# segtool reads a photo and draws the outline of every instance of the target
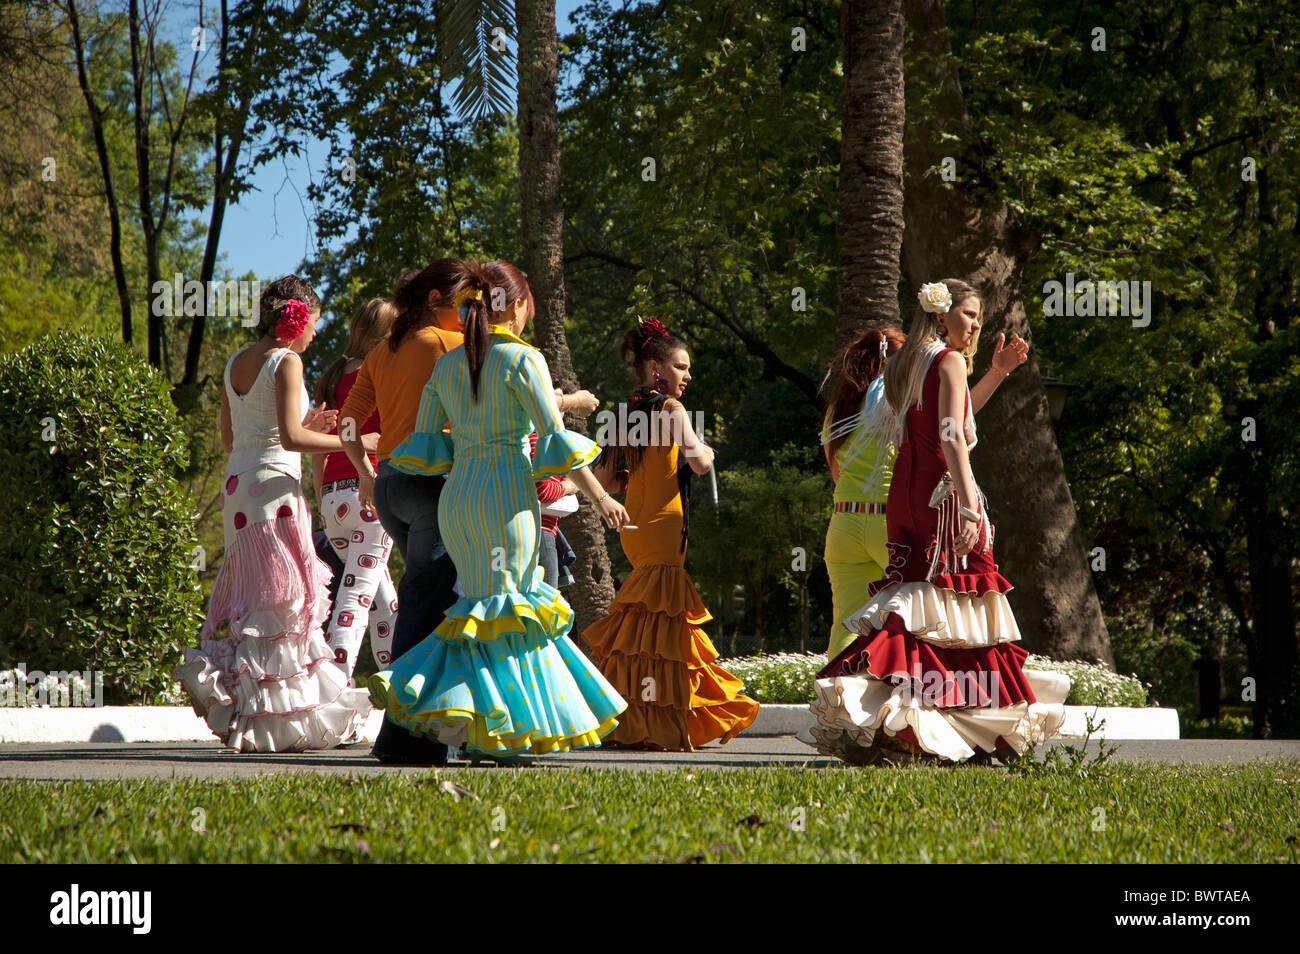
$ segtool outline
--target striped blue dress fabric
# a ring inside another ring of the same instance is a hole
[[[626,703],[569,639],[573,613],[558,591],[544,583],[538,563],[539,508],[535,480],[564,474],[593,462],[600,449],[593,441],[563,428],[543,354],[501,327],[493,326],[480,374],[478,399],[473,399],[464,347],[452,350],[439,360],[424,390],[415,430],[390,456],[392,465],[411,474],[447,474],[439,505],[439,528],[457,571],[461,597],[434,633],[370,681],[372,700],[400,724],[453,745],[490,753],[556,750],[590,746],[614,728]],[[528,434],[538,432],[537,449],[530,462]],[[440,429],[449,420],[451,435]]]

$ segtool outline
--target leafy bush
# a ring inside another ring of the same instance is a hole
[[[1142,707],[1147,705],[1149,687],[1133,675],[1121,675],[1098,663],[1053,660],[1047,657],[1031,654],[1026,661],[1024,668],[1035,670],[1049,670],[1063,673],[1071,679],[1071,686],[1066,701],[1067,705],[1126,707]]]
[[[813,683],[815,674],[828,663],[826,654],[778,653],[774,654],[718,660],[717,664],[743,681],[746,693],[761,703],[772,704],[807,704],[813,700]]]
[[[25,663],[28,670],[102,670],[106,703],[170,701],[174,697],[169,673],[200,624],[201,597],[192,563],[195,557],[194,509],[177,482],[187,462],[186,443],[164,379],[127,347],[102,339],[64,335],[44,337],[21,351],[0,357],[0,423],[9,443],[0,459],[0,527],[0,668]]]
[[[1196,710],[1189,708],[1180,711],[1181,738],[1214,738],[1247,739],[1253,738],[1253,719],[1249,714],[1243,713],[1235,715],[1228,712],[1222,712],[1219,718],[1215,720],[1196,718]]]
[[[826,654],[779,653],[775,654],[719,660],[718,664],[745,682],[745,692],[761,703],[774,704],[808,704],[813,698],[814,675],[827,664]],[[1118,675],[1101,665],[1069,661],[1058,661],[1030,654],[1024,668],[1064,672],[1071,680],[1071,688],[1065,704],[1075,705],[1140,707],[1146,705],[1148,687],[1135,677]]]

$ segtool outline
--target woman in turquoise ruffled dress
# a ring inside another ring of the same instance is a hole
[[[439,502],[438,523],[457,570],[460,598],[432,634],[370,680],[371,700],[400,725],[472,753],[502,756],[596,746],[615,726],[627,704],[569,638],[573,612],[557,590],[545,583],[538,565],[539,506],[535,480],[567,474],[593,502],[609,526],[620,529],[628,515],[587,470],[600,451],[595,442],[563,428],[546,363],[540,351],[518,338],[535,309],[525,278],[509,262],[467,263],[458,298],[467,302],[464,345],[439,359],[424,391],[415,430],[390,456],[394,467],[415,474],[450,474]],[[537,430],[536,453],[530,462],[528,435]]]

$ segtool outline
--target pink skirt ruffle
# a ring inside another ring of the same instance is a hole
[[[330,748],[357,735],[370,708],[365,690],[354,689],[324,638],[322,627],[329,615],[330,568],[317,557],[310,536],[310,515],[297,478],[261,467],[228,478],[222,500],[227,542],[223,562],[214,585],[198,649],[185,649],[185,662],[173,671],[188,695],[196,712],[225,744],[239,751],[278,752]]]

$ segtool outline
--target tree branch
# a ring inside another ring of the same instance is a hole
[[[694,287],[679,279],[668,276],[661,276],[666,283],[676,289],[720,321],[723,325],[740,339],[750,353],[761,360],[769,371],[793,384],[814,404],[818,402],[816,382],[810,377],[784,361],[763,341],[747,329],[734,317],[721,307],[706,298]],[[587,258],[595,259],[629,271],[637,272],[643,270],[643,266],[631,260],[610,252],[589,248],[583,252],[565,257],[565,265]]]

